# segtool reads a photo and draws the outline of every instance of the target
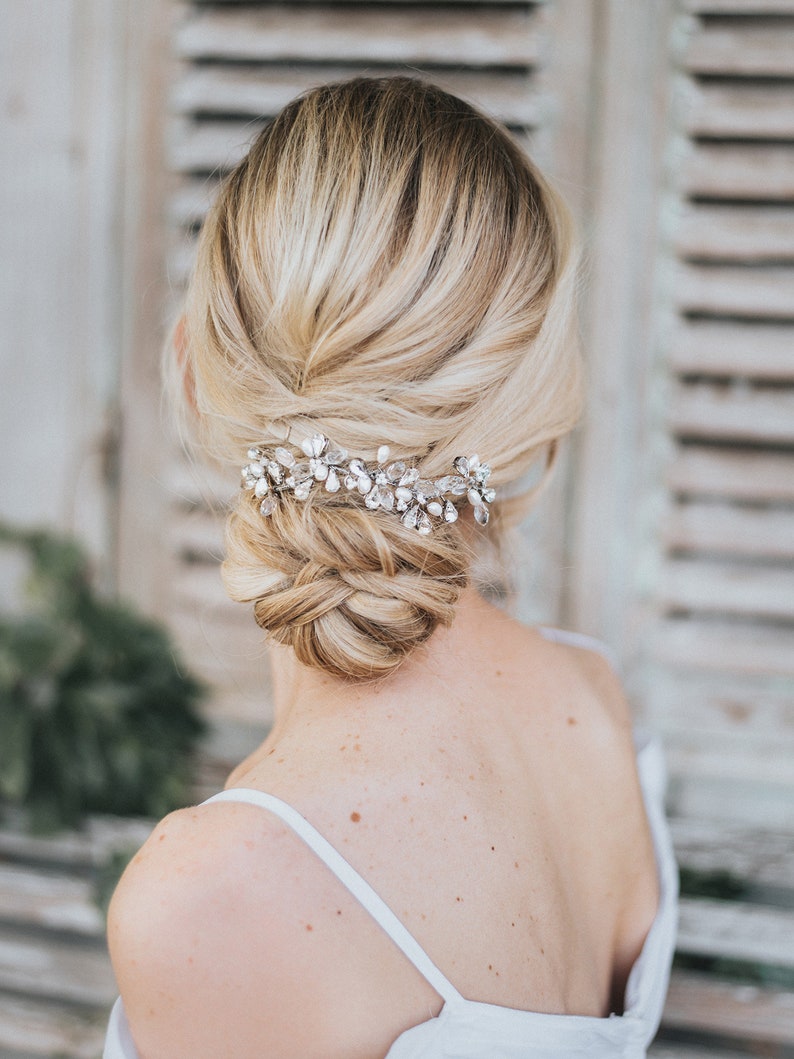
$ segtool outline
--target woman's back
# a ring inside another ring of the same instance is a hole
[[[313,681],[321,710],[302,709],[231,775],[227,786],[267,791],[296,808],[375,889],[463,997],[486,1004],[537,1012],[598,1016],[621,1010],[623,988],[658,906],[657,870],[637,778],[630,722],[617,682],[603,658],[578,648],[556,644],[512,621],[470,593],[432,653],[407,670],[399,688],[331,696]],[[284,824],[254,805],[212,803],[167,817],[137,859],[113,901],[110,930],[127,940],[114,958],[124,993],[125,965],[135,959],[133,979],[148,983],[125,1001],[144,1059],[159,1059],[154,1042],[183,1033],[170,1055],[383,1056],[401,1033],[439,1012],[443,1001],[347,891]],[[143,1017],[160,989],[174,994],[173,1007]],[[179,1026],[167,1029],[177,1011]]]

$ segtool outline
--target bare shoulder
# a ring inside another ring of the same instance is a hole
[[[163,819],[123,874],[108,911],[108,940],[112,961],[131,1031],[142,1059],[171,1059],[176,1055],[190,1055],[196,1059],[232,1055],[241,1059],[268,1054],[288,1057],[313,1054],[300,1028],[311,1022],[295,981],[311,982],[313,951],[307,942],[306,909],[316,907],[317,895],[308,892],[312,884],[299,845],[279,820],[253,806],[236,803],[217,803],[181,810]]]

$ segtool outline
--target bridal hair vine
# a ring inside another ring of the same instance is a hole
[[[250,462],[242,469],[243,488],[260,501],[259,512],[266,517],[273,513],[281,497],[289,495],[300,501],[307,500],[313,489],[323,489],[332,494],[343,489],[360,496],[368,509],[399,513],[404,525],[427,536],[440,521],[452,523],[460,517],[455,503],[465,496],[474,509],[474,517],[481,526],[489,521],[489,505],[495,497],[495,490],[487,486],[490,469],[477,455],[456,457],[453,463],[455,473],[433,480],[422,478],[417,467],[409,467],[401,460],[389,462],[390,448],[382,444],[377,451],[377,467],[368,466],[361,458],[348,459],[347,451],[318,433],[301,442],[299,456],[282,444],[272,449],[256,446],[249,449],[247,455]]]

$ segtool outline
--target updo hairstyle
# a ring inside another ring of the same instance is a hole
[[[424,478],[450,474],[454,457],[476,453],[490,465],[497,495],[487,529],[476,526],[467,507],[456,524],[441,523],[426,537],[404,526],[395,513],[367,510],[358,495],[314,489],[306,502],[284,496],[271,517],[263,517],[250,493],[242,493],[228,521],[224,581],[232,599],[253,604],[257,622],[274,640],[293,647],[299,660],[341,677],[365,680],[386,676],[440,624],[450,625],[461,590],[468,582],[478,536],[499,537],[528,507],[526,472],[573,427],[580,409],[580,366],[574,319],[575,273],[568,216],[560,200],[504,129],[463,101],[414,77],[358,78],[314,89],[290,103],[262,133],[226,180],[204,224],[186,308],[184,353],[203,441],[213,454],[239,468],[251,444],[279,444],[274,422],[295,441],[319,432],[373,465],[379,445],[388,444],[392,459],[420,465]]]

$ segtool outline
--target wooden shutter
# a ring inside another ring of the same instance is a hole
[[[794,816],[794,419],[794,4],[788,0],[684,0],[674,33],[674,99],[667,165],[667,202],[658,284],[662,306],[657,332],[665,363],[656,380],[658,462],[664,468],[662,492],[646,497],[654,554],[644,698],[652,722],[665,730],[673,756],[678,811],[783,823]]]
[[[174,31],[174,48],[180,64],[171,98],[175,115],[170,138],[170,160],[176,183],[168,204],[172,246],[169,271],[177,296],[191,266],[196,232],[222,173],[238,160],[255,134],[288,100],[312,85],[361,73],[421,73],[477,103],[526,138],[548,125],[547,86],[541,81],[541,56],[548,29],[540,3],[528,2],[417,2],[239,3],[194,1],[184,5],[184,16]],[[264,686],[262,635],[255,627],[249,609],[225,601],[216,564],[221,551],[219,512],[237,482],[217,481],[216,499],[209,501],[196,473],[176,460],[172,473],[171,548],[174,584],[168,616],[192,659],[217,688],[213,709],[217,719],[266,725],[270,708],[262,700]]]

